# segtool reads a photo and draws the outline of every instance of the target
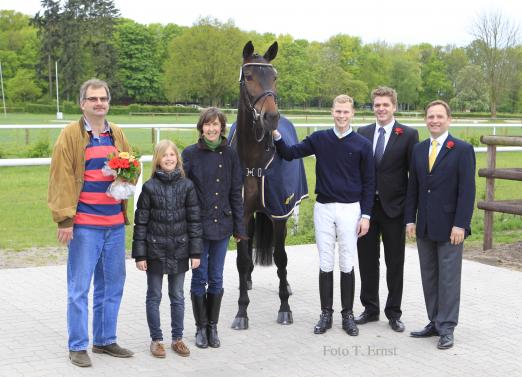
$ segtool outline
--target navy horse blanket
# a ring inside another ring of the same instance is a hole
[[[293,212],[295,207],[299,205],[302,199],[308,197],[308,190],[304,165],[302,159],[287,161],[281,158],[274,149],[273,154],[261,175],[260,189],[261,195],[261,204],[267,214],[274,220],[286,220]],[[297,134],[293,125],[287,118],[280,117],[277,128],[283,139],[287,145],[292,145],[298,142]],[[234,148],[237,144],[237,140],[235,137],[236,123],[233,123],[230,129],[228,140],[230,145]]]

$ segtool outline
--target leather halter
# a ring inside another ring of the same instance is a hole
[[[277,74],[277,72],[272,64],[266,63],[246,63],[241,66],[239,79],[240,87],[244,87],[246,94],[246,99],[248,108],[252,115],[253,120],[252,123],[252,127],[254,134],[255,140],[260,143],[264,138],[265,134],[263,125],[261,123],[261,135],[259,138],[257,130],[260,127],[256,127],[256,123],[263,122],[261,115],[256,109],[255,106],[260,100],[265,99],[270,96],[274,98],[274,101],[277,101],[277,96],[275,92],[271,90],[265,91],[258,96],[253,98],[248,91],[246,84],[244,72],[244,68],[249,66],[268,67],[272,68]]]

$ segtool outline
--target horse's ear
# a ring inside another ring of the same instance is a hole
[[[251,41],[248,41],[244,47],[243,52],[243,59],[245,60],[252,56],[252,55],[254,52],[254,47]]]
[[[277,55],[278,49],[278,45],[277,41],[272,44],[264,55],[264,58],[269,62],[273,60]]]

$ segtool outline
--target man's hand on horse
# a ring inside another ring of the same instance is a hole
[[[281,137],[280,133],[276,130],[278,129],[272,131],[272,135],[274,139],[277,139]]]

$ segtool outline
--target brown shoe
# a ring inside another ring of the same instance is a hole
[[[164,346],[161,342],[162,341],[152,341],[150,345],[150,350],[153,356],[159,358],[165,358],[166,356],[166,354]]]
[[[92,366],[92,364],[89,356],[87,352],[88,351],[83,350],[81,351],[69,351],[69,360],[70,358],[72,364],[81,367],[88,367]]]
[[[114,343],[107,345],[103,346],[99,346],[93,345],[92,350],[93,353],[103,354],[104,353],[114,357],[125,358],[131,357],[135,354],[133,352],[127,349],[123,348],[116,343]]]
[[[191,354],[189,349],[182,340],[183,339],[179,339],[172,342],[171,346],[174,352],[183,357],[187,357]]]

